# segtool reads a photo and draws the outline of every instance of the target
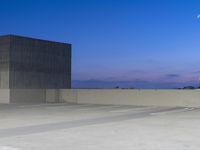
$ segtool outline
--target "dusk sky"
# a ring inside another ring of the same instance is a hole
[[[74,88],[111,88],[117,86],[124,87],[147,88],[175,88],[190,85],[198,86],[200,83],[200,15],[200,0],[2,0],[0,3],[0,34],[14,34],[44,39],[70,43],[73,45],[72,70],[72,84]]]

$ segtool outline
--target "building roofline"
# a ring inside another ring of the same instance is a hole
[[[38,38],[28,37],[29,36],[24,36],[12,34],[6,34],[4,35],[0,35],[0,39],[2,37],[15,37],[28,39],[32,40],[36,40],[46,42],[54,43],[58,43],[68,45],[72,46],[71,45],[73,44],[63,42],[59,42],[55,41],[42,39]]]

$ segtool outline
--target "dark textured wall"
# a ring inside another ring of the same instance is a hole
[[[5,36],[1,37],[0,35],[0,88],[3,89],[9,88],[9,58],[10,42],[10,38],[9,36]]]
[[[71,88],[71,45],[69,44],[54,42],[42,40],[23,37],[10,35],[11,36],[3,36],[6,37],[10,40],[10,52],[7,56],[7,53],[3,51],[4,49],[2,48],[2,53],[5,53],[2,60],[8,57],[9,67],[9,88],[14,89],[44,89],[42,88],[48,89],[52,89]],[[1,68],[8,68],[7,64],[6,66]],[[1,66],[5,63],[2,61]]]
[[[69,44],[53,42],[21,37],[15,36],[11,36],[10,64],[10,88],[46,88],[50,89],[71,88],[71,45]]]

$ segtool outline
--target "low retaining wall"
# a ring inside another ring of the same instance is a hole
[[[196,107],[200,107],[200,90],[122,90],[118,89],[114,90],[105,90],[101,89],[101,90],[88,89],[88,90],[75,89],[73,90],[61,90],[60,95],[60,99],[63,101],[67,102],[71,102],[81,104],[104,104],[125,105],[131,105],[150,106],[171,106]]]
[[[41,103],[50,102],[54,103],[61,102],[66,102],[82,104],[98,104],[127,105],[150,106],[170,106],[177,107],[175,106],[192,107],[200,107],[200,90],[128,90],[114,89],[110,90],[106,89],[106,90],[102,89],[98,90],[92,89],[85,90],[81,89],[13,89],[0,89],[0,103],[17,103],[21,102],[34,103],[36,102]]]
[[[1,103],[5,104],[9,104],[10,102],[10,90],[8,89],[0,89],[0,105]]]
[[[46,101],[46,90],[44,89],[10,89],[10,103],[45,103]]]

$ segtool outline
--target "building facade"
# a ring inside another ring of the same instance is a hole
[[[5,35],[0,37],[0,89],[11,89],[9,90],[30,89],[40,90],[47,89],[67,89],[71,88],[71,44],[50,41],[19,36],[13,35]]]

